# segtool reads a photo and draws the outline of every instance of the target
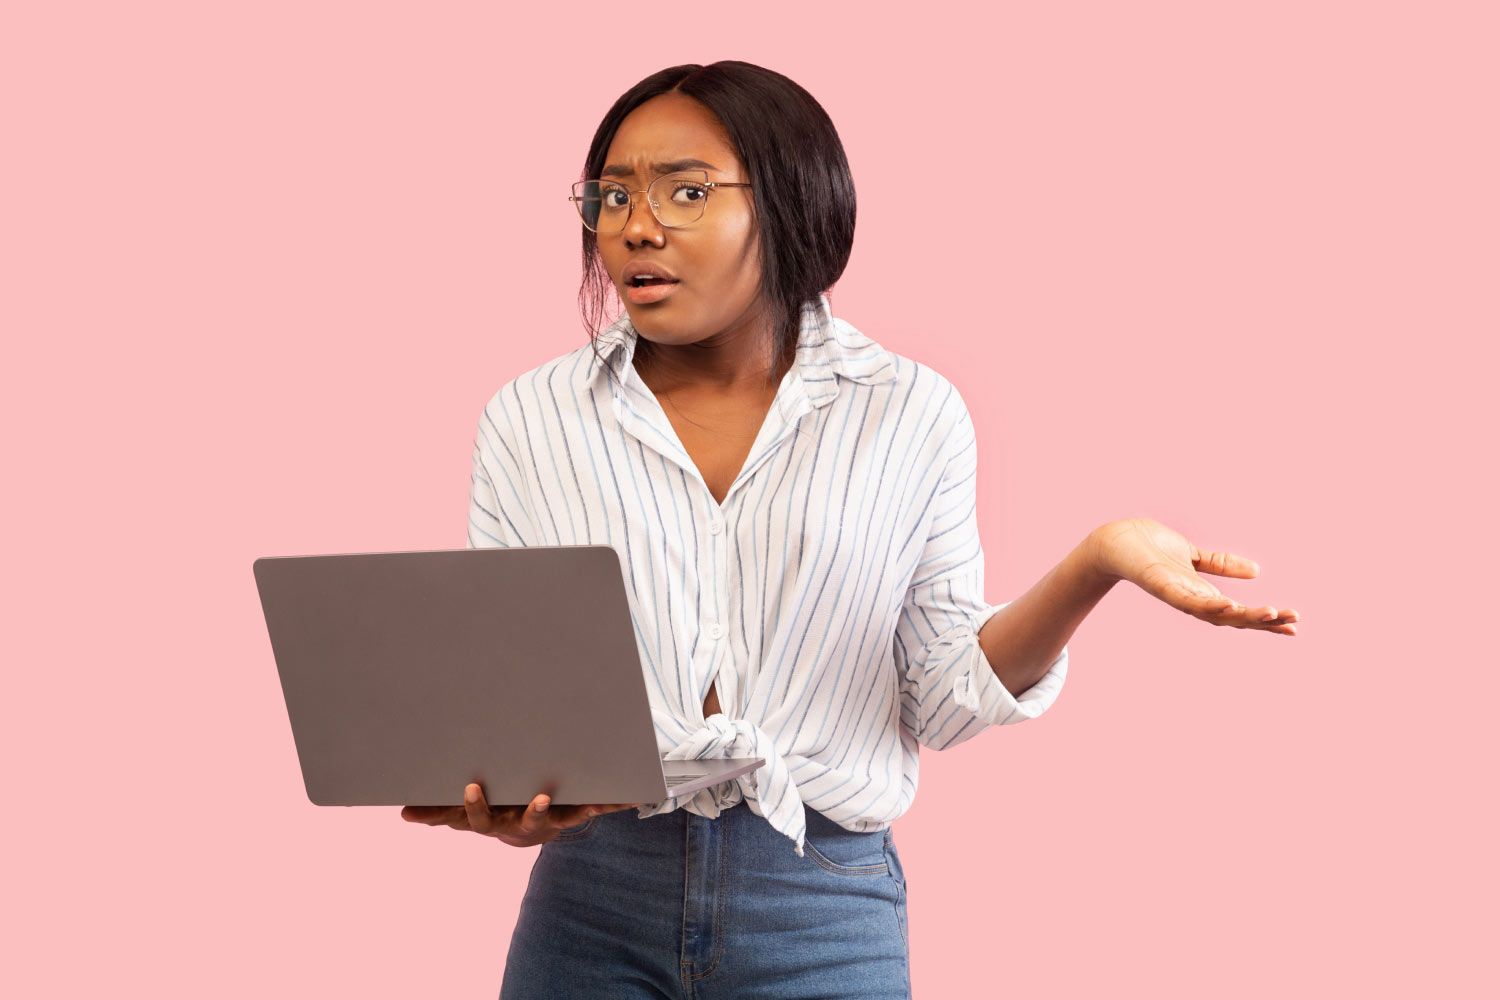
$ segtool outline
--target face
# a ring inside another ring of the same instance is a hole
[[[666,346],[729,343],[745,338],[762,338],[759,302],[761,269],[751,190],[747,188],[715,188],[709,192],[702,218],[684,227],[664,228],[657,220],[642,194],[635,194],[636,204],[622,232],[598,236],[599,255],[637,331],[651,342]],[[711,112],[696,100],[678,93],[664,93],[640,105],[623,120],[606,154],[604,177],[641,193],[660,173],[651,165],[693,158],[714,166],[702,168],[710,181],[743,182],[749,179]],[[679,279],[666,297],[651,303],[631,303],[622,271],[633,260],[658,264]],[[615,165],[629,167],[630,174],[613,174],[608,168]]]

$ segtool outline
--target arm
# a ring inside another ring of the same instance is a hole
[[[1019,695],[1044,677],[1079,625],[1117,581],[1096,568],[1092,533],[1022,596],[1003,605],[985,621],[977,636],[991,669],[1009,692]]]
[[[984,559],[978,530],[976,495],[977,444],[971,419],[961,398],[955,393],[950,402],[954,415],[947,436],[943,472],[932,493],[925,542],[917,560],[897,622],[894,639],[894,661],[899,675],[902,726],[923,746],[940,751],[961,744],[991,726],[1012,725],[1039,717],[1058,697],[1068,670],[1068,651],[1063,643],[1078,622],[1037,630],[1037,623],[1025,621],[1037,611],[1038,600],[1059,606],[1052,590],[1073,591],[1082,565],[1077,559],[1021,600],[995,605],[984,600]],[[978,635],[989,625],[991,641],[1001,640],[993,653],[984,647]],[[1019,613],[1003,615],[1010,603],[1023,604]],[[1006,665],[1004,679],[993,665],[994,661]],[[1037,660],[1045,651],[1052,654],[1046,661]],[[1080,620],[1087,607],[1076,612]]]
[[[486,406],[479,419],[472,456],[467,548],[513,547],[534,544],[538,537],[524,493],[524,479],[499,392]]]
[[[1166,526],[1144,517],[1115,521],[1097,528],[1029,591],[991,616],[979,631],[979,642],[996,676],[1009,692],[1022,692],[1042,678],[1081,622],[1117,582],[1128,579],[1162,601],[1210,623],[1295,635],[1299,614],[1293,609],[1278,610],[1275,606],[1246,606],[1223,594],[1200,574],[1252,579],[1260,569],[1251,559],[1230,553],[1202,551]]]

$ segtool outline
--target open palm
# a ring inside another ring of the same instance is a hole
[[[1246,606],[1227,596],[1201,574],[1246,579],[1257,577],[1260,567],[1250,559],[1230,553],[1201,551],[1183,536],[1159,522],[1146,518],[1131,518],[1113,522],[1094,532],[1095,558],[1102,571],[1113,578],[1130,581],[1158,599],[1186,613],[1214,624],[1263,630],[1286,635],[1296,635],[1297,611],[1266,606]]]

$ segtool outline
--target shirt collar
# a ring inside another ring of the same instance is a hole
[[[891,355],[875,342],[847,322],[833,316],[827,294],[820,293],[817,300],[805,303],[802,311],[797,353],[794,368],[815,406],[837,395],[837,376],[859,383],[873,385],[895,380],[895,368]],[[587,380],[590,385],[603,376],[604,367],[608,365],[620,376],[633,356],[638,334],[629,320],[628,311],[622,311],[619,317],[595,339],[596,357],[589,362]]]

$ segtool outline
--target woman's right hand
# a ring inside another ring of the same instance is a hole
[[[493,837],[515,847],[535,846],[553,840],[562,830],[575,826],[598,814],[637,807],[637,804],[593,804],[550,808],[550,796],[544,793],[536,795],[528,806],[489,807],[478,782],[466,786],[463,806],[453,807],[431,806],[405,806],[400,813],[404,820],[470,831]]]

